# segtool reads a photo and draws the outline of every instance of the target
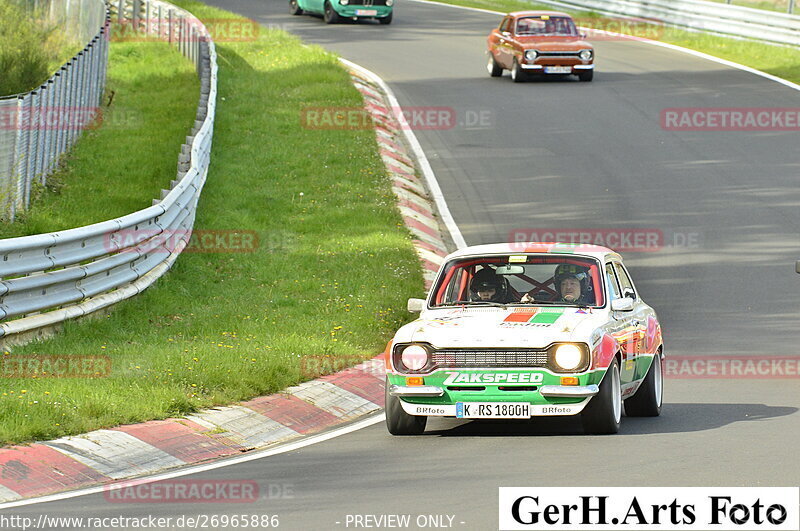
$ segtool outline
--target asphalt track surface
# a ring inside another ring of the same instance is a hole
[[[797,355],[800,280],[793,263],[799,257],[800,153],[796,132],[669,132],[660,127],[660,110],[669,107],[798,107],[800,92],[752,74],[672,50],[634,42],[597,41],[597,72],[593,83],[581,83],[568,78],[513,84],[508,77],[489,79],[484,66],[485,36],[498,19],[495,15],[405,1],[397,8],[392,26],[365,23],[328,26],[316,17],[289,17],[283,0],[216,0],[216,4],[270,26],[283,28],[376,72],[393,88],[402,106],[450,107],[461,122],[453,128],[415,131],[431,163],[453,215],[469,245],[506,240],[513,229],[614,228],[661,230],[669,241],[659,252],[624,254],[640,293],[660,313],[668,356]],[[253,479],[265,489],[291,488],[291,497],[268,498],[253,504],[110,504],[99,494],[8,510],[0,514],[76,516],[238,514],[278,514],[282,529],[345,529],[346,514],[452,515],[454,529],[497,529],[497,487],[511,486],[797,486],[800,469],[794,450],[800,431],[798,379],[667,379],[664,411],[659,419],[625,418],[619,436],[584,437],[574,419],[548,419],[534,423],[503,424],[432,420],[424,437],[389,437],[382,423],[296,451],[187,477],[193,479]],[[670,245],[694,237],[693,245]]]

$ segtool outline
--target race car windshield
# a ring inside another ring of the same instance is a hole
[[[597,260],[578,256],[521,254],[517,255],[463,258],[449,262],[434,289],[433,307],[472,306],[476,307],[499,306],[559,306],[600,307],[604,305],[603,282]]]
[[[518,20],[516,33],[521,36],[550,35],[577,36],[578,33],[572,19],[564,17],[526,17]]]

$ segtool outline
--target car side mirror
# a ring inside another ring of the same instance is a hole
[[[411,298],[408,300],[407,307],[408,311],[414,313],[418,313],[422,311],[425,307],[425,299]]]
[[[796,273],[800,274],[800,261],[797,261],[796,264]]]
[[[587,37],[587,33],[580,33],[581,40],[582,39],[586,39]]]
[[[502,31],[501,34],[506,37],[510,37],[511,35],[511,33],[507,31]]]
[[[622,312],[632,311],[634,307],[634,300],[629,297],[624,297],[624,298],[612,300],[611,303],[611,307],[612,311],[624,311]]]

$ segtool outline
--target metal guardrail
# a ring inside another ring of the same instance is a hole
[[[110,15],[102,0],[85,0],[75,4],[84,7],[76,10],[84,17],[86,25],[95,23],[94,35],[84,48],[63,65],[56,73],[35,90],[8,98],[0,99],[0,210],[0,216],[13,222],[17,212],[29,206],[32,182],[46,183],[46,177],[56,169],[59,157],[77,141],[81,133],[94,119],[104,91],[107,67]]]
[[[152,206],[122,217],[83,227],[52,233],[0,240],[0,320],[13,318],[0,323],[0,337],[29,332],[96,311],[141,292],[169,269],[188,242],[194,222],[196,206],[208,172],[213,132],[217,86],[217,64],[215,47],[208,31],[199,20],[186,11],[159,0],[115,0],[110,13],[119,23],[128,24],[144,35],[162,38],[176,45],[185,57],[195,62],[201,82],[201,92],[195,123],[178,158],[178,177]],[[164,20],[164,25],[150,24],[155,20]]]
[[[800,15],[795,15],[699,0],[536,0],[549,5],[595,11],[602,14],[618,15],[648,19],[661,24],[785,45],[800,46]]]

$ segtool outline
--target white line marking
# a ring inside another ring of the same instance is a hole
[[[779,83],[795,90],[800,90],[800,85],[787,80],[759,70],[737,63],[723,59],[698,51],[676,45],[653,40],[641,37],[637,37],[632,40],[665,48],[691,55],[727,66],[745,71]],[[503,16],[507,13],[483,9],[452,5],[428,0],[407,0],[412,2],[468,10]],[[604,33],[617,36],[626,37],[626,35],[614,32],[604,31]],[[571,9],[582,10],[575,6],[571,6]],[[579,29],[594,29],[590,28],[582,27]]]
[[[454,220],[432,168],[419,142],[411,129],[407,127],[400,127],[417,160],[431,195],[454,243],[459,250],[467,245],[460,230]],[[400,113],[400,105],[391,88],[376,74],[346,59],[340,58],[341,62],[376,84],[384,91],[397,121],[402,124],[402,117]]]
[[[292,442],[273,448],[251,452],[247,454],[202,465],[185,467],[178,470],[145,478],[136,478],[136,483],[148,483],[190,475],[264,458],[296,450],[350,433],[386,420],[383,413],[357,421],[352,424],[317,435],[310,436],[300,441]],[[5,509],[62,500],[82,496],[101,493],[110,486],[106,485],[93,487],[57,494],[0,504],[0,509]]]

